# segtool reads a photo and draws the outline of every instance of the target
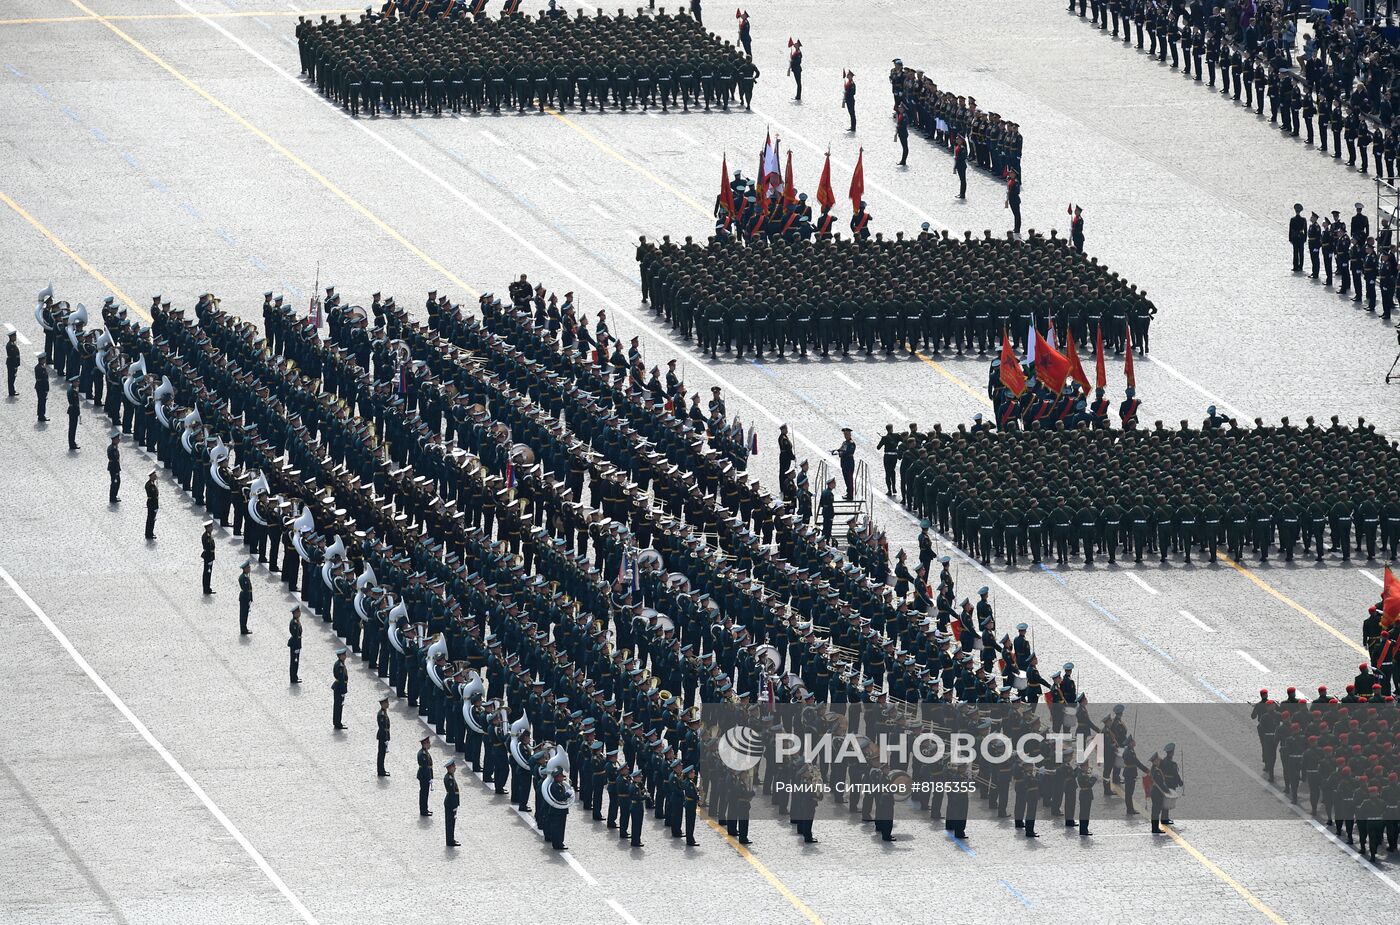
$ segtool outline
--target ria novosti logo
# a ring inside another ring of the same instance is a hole
[[[724,732],[718,741],[717,750],[721,761],[732,770],[741,773],[754,769],[763,757],[763,742],[758,732],[745,725],[735,725]]]

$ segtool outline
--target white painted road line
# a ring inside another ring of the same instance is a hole
[[[571,195],[576,195],[578,190],[562,179],[558,177],[551,177],[551,182]]]
[[[17,340],[21,344],[26,345],[30,345],[31,341],[21,332],[15,331]]]
[[[886,402],[882,400],[878,402],[882,408],[889,413],[897,417],[904,418],[908,418],[905,414]]]
[[[1236,650],[1236,653],[1246,662],[1258,670],[1265,673],[1270,672],[1268,668],[1252,656],[1242,650]]]
[[[584,880],[589,886],[597,886],[598,882],[581,864],[570,852],[564,851],[561,855],[578,876]]]
[[[697,139],[680,129],[673,127],[671,132],[692,146],[699,147],[700,144]]]
[[[524,155],[517,153],[514,157],[532,171],[539,169],[539,165]]]
[[[1383,579],[1378,577],[1363,569],[1359,573],[1364,577],[1379,586],[1383,587],[1384,585]]]
[[[1178,610],[1181,615],[1207,633],[1212,633],[1216,631],[1186,610]]]
[[[505,143],[503,140],[493,133],[488,130],[482,130],[481,135],[492,143],[499,147],[504,147]]]
[[[609,898],[605,902],[629,925],[640,925],[640,922],[629,913],[615,899]]]
[[[615,217],[603,207],[595,202],[589,202],[589,208],[606,219],[612,220]]]
[[[855,390],[859,391],[863,390],[863,386],[844,373],[838,370],[832,370],[834,376],[835,376]]]
[[[273,869],[266,860],[166,748],[159,742],[144,724],[76,649],[72,643],[6,570],[0,567],[0,577],[36,617],[98,689],[206,808],[292,906],[308,925],[318,925],[317,919]]]
[[[1157,596],[1160,592],[1149,585],[1142,579],[1132,572],[1127,572],[1127,577],[1138,585],[1150,594]]]

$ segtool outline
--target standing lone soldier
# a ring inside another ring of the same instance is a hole
[[[389,697],[387,694],[381,697],[377,717],[377,777],[387,777],[391,774],[385,769],[385,762],[390,735],[390,718],[388,713]]]
[[[897,166],[906,166],[908,153],[908,127],[907,114],[904,106],[901,102],[896,108],[896,125],[895,140],[901,144],[901,159]]]
[[[289,636],[287,642],[289,653],[289,683],[294,684],[299,684],[299,661],[302,644],[302,634],[303,630],[300,620],[300,606],[292,606],[288,629]]]
[[[76,436],[81,410],[81,397],[78,391],[76,381],[70,381],[67,393],[68,439],[70,452],[80,449],[76,441]]]
[[[1011,210],[1014,222],[1013,233],[1019,236],[1021,227],[1020,196],[1020,182],[1014,170],[1008,170],[1007,179],[1007,191],[1005,203],[1005,207]]]
[[[857,124],[855,112],[855,105],[856,87],[853,72],[843,71],[843,75],[845,79],[843,93],[843,104],[849,115],[850,123],[848,131],[852,133],[856,131]]]
[[[17,332],[11,330],[8,335],[6,346],[7,396],[15,398],[18,394],[15,387],[17,374],[21,364],[17,342]]]
[[[37,410],[37,422],[47,422],[46,409],[49,386],[45,354],[41,351],[36,354],[36,364],[34,369]]]
[[[802,46],[800,41],[789,38],[788,46],[791,50],[788,72],[793,78],[795,83],[795,95],[793,99],[800,102],[802,95]]]
[[[829,478],[827,484],[820,495],[819,504],[819,510],[822,522],[822,536],[828,540],[832,539],[832,527],[835,515],[834,506],[834,492],[836,484],[836,478]]]
[[[967,157],[965,140],[960,136],[955,136],[954,149],[954,162],[953,171],[959,178],[960,185],[958,199],[966,200],[967,177]]]
[[[333,727],[337,730],[343,730],[349,728],[342,723],[343,706],[348,687],[348,670],[345,663],[348,651],[348,647],[342,646],[336,650],[336,660],[333,665]]]
[[[1084,223],[1081,206],[1075,206],[1071,223],[1071,241],[1072,245],[1078,252],[1083,253],[1085,241],[1084,232]]]
[[[203,595],[211,595],[216,593],[211,586],[213,564],[215,560],[215,543],[212,532],[214,522],[211,518],[203,523],[204,532],[201,538],[202,550],[201,557],[203,564]]]
[[[455,826],[457,811],[460,801],[458,784],[455,778],[456,757],[448,759],[443,781],[445,790],[444,802],[446,847],[452,848],[459,847],[460,843],[455,840]],[[698,8],[698,0],[694,5]]]
[[[849,501],[853,499],[854,489],[855,456],[856,446],[852,438],[852,428],[842,428],[843,442],[837,450],[833,451],[833,455],[838,456],[845,487],[845,495],[843,500]]]
[[[157,513],[159,506],[158,489],[156,480],[157,476],[157,469],[151,469],[145,487],[147,516],[146,520],[145,539],[152,540],[157,538],[154,530]]]
[[[420,750],[417,756],[417,779],[419,783],[419,805],[420,817],[427,817],[433,815],[428,806],[428,800],[431,781],[433,777],[433,763],[431,753],[429,749],[430,736],[423,736],[420,745]]]
[[[1308,240],[1308,222],[1302,215],[1303,209],[1303,204],[1294,204],[1295,215],[1289,221],[1289,240],[1292,247],[1293,263],[1292,269],[1294,273],[1302,272],[1304,268],[1304,255]]]
[[[120,502],[119,494],[121,482],[121,470],[119,444],[120,436],[120,430],[113,429],[110,435],[110,442],[107,452],[109,478],[110,482],[109,493],[109,504],[115,504]]]
[[[253,597],[250,573],[254,561],[251,557],[244,562],[238,579],[239,591],[239,613],[240,635],[249,635],[253,632],[248,628],[248,619]]]

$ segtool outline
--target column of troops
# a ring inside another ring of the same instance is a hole
[[[604,808],[636,842],[646,810],[663,818],[675,838],[692,832],[696,804],[708,794],[712,813],[743,838],[753,780],[715,794],[714,782],[735,776],[713,754],[693,706],[699,701],[753,703],[769,689],[785,702],[874,705],[890,717],[908,715],[896,702],[996,702],[1066,696],[1063,679],[1041,677],[1028,641],[999,633],[987,602],[955,614],[952,574],[918,588],[912,602],[858,568],[709,446],[706,430],[630,374],[618,378],[600,353],[562,340],[527,288],[508,305],[484,296],[479,320],[443,299],[429,298],[425,325],[378,296],[370,309],[345,305],[328,289],[329,338],[268,293],[264,300],[265,338],[206,294],[189,316],[155,297],[148,328],[109,299],[101,331],[49,299],[40,309],[55,324],[48,355],[66,371],[76,366],[86,391],[224,525],[345,641],[344,647],[416,709],[487,782],[523,809],[533,795],[542,833],[559,848],[574,795],[600,820]],[[420,779],[433,779],[427,747],[420,754]],[[351,679],[341,665],[336,674],[340,698]],[[813,810],[798,801],[784,809],[799,818]]]
[[[715,237],[705,244],[643,241],[637,250],[644,302],[707,355],[806,356],[809,349],[821,355],[926,350],[939,354],[997,351],[1002,331],[1008,331],[1018,349],[1023,349],[1032,321],[1043,330],[1074,331],[1079,345],[1093,344],[1096,332],[1102,329],[1106,347],[1121,353],[1129,335],[1140,352],[1148,348],[1150,323],[1157,310],[1145,293],[1051,232],[1049,238],[1032,232],[1024,239],[941,235],[925,229],[913,238],[875,236],[870,240],[831,239]]]
[[[1290,424],[1241,426],[1211,410],[1201,427],[1165,428],[1159,420],[1151,429],[1109,430],[1086,427],[1001,431],[979,424],[972,429],[909,431],[899,446],[900,495],[904,505],[984,564],[1052,561],[1063,566],[1082,556],[1086,565],[1104,559],[1181,556],[1189,564],[1194,554],[1214,562],[1220,549],[1239,562],[1249,554],[1264,562],[1272,553],[1290,562],[1298,552],[1321,562],[1331,553],[1348,562],[1353,555],[1394,559],[1400,543],[1400,493],[1374,479],[1400,459],[1400,447],[1363,420],[1351,428],[1333,418],[1329,426]]]
[[[1022,166],[1023,139],[1018,124],[1005,119],[999,113],[982,110],[974,97],[959,95],[941,88],[923,71],[905,66],[900,58],[895,60],[889,74],[895,112],[902,111],[910,126],[922,130],[933,142],[953,151],[960,140],[964,145],[969,162],[998,178],[1005,178],[1010,170],[1023,179]]]
[[[1216,88],[1219,73],[1219,92],[1261,115],[1267,101],[1271,124],[1296,138],[1305,130],[1305,141],[1325,155],[1330,150],[1333,159],[1341,159],[1345,145],[1348,167],[1359,163],[1359,170],[1393,178],[1400,149],[1400,126],[1394,100],[1397,50],[1377,18],[1364,22],[1342,4],[1335,16],[1314,18],[1314,28],[1301,53],[1296,53],[1296,19],[1278,3],[1224,4],[1194,0],[1100,0],[1092,5],[1092,22],[1120,37],[1126,46],[1132,41],[1158,60],[1181,68],[1183,76]],[[1085,3],[1077,4],[1082,18]]]
[[[735,99],[747,104],[759,72],[747,55],[707,31],[684,11],[605,16],[600,8],[591,18],[580,9],[572,19],[555,8],[541,15],[408,20],[367,16],[299,22],[296,29],[302,72],[326,96],[354,114],[431,114],[556,108],[560,110],[617,109],[728,108]]]

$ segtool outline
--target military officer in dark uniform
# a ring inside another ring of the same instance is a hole
[[[348,728],[342,721],[344,701],[348,688],[348,670],[346,664],[346,660],[348,653],[348,647],[343,646],[336,649],[336,660],[333,664],[333,729],[338,730],[344,730]]]
[[[460,802],[459,789],[455,774],[457,759],[452,757],[447,760],[443,783],[445,792],[443,806],[445,814],[445,831],[446,847],[451,848],[459,847],[460,843],[455,840],[455,828],[457,812]]]
[[[36,362],[34,370],[37,408],[37,422],[47,422],[46,407],[49,390],[49,382],[45,354],[41,351],[36,354]]]
[[[15,385],[18,372],[21,365],[19,350],[17,343],[17,332],[11,330],[8,334],[6,345],[6,360],[7,394],[10,398],[18,395]]]
[[[902,442],[902,436],[895,433],[894,424],[887,424],[886,432],[877,444],[877,448],[883,451],[883,458],[887,490],[887,495],[893,498],[896,494],[896,472],[899,460],[899,453]]]
[[[419,784],[419,809],[421,818],[433,815],[428,806],[428,801],[431,782],[433,778],[433,762],[430,747],[431,736],[424,736],[420,743],[420,749],[417,755],[417,780]]]
[[[81,397],[77,387],[77,382],[75,377],[69,383],[67,391],[68,441],[70,451],[75,451],[81,448],[76,442],[76,435],[81,412]]]
[[[145,486],[147,518],[146,516],[145,539],[152,540],[157,538],[154,530],[157,513],[159,506],[157,479],[157,470],[152,469],[149,474]]]
[[[376,716],[377,730],[376,734],[377,744],[377,777],[389,777],[390,775],[385,766],[388,744],[391,737],[391,724],[388,710],[390,697],[386,694],[380,698],[378,712]]]
[[[841,444],[832,454],[838,457],[845,488],[844,500],[848,501],[853,500],[854,492],[855,457],[856,445],[852,438],[852,428],[847,427],[842,428],[843,440]]]
[[[110,434],[110,442],[107,452],[107,467],[109,475],[109,504],[115,504],[120,502],[119,494],[121,483],[121,468],[119,444],[121,434],[119,430],[114,429]]]
[[[300,620],[300,606],[292,606],[291,611],[291,616],[289,620],[287,645],[289,652],[289,683],[294,684],[300,683],[299,674],[299,661],[302,644],[303,629]]]
[[[248,619],[253,597],[253,592],[250,574],[254,559],[250,558],[243,563],[238,579],[239,593],[239,615],[240,635],[249,635],[253,632],[248,628]]]
[[[1302,214],[1304,208],[1302,204],[1294,204],[1295,215],[1289,221],[1289,240],[1292,248],[1293,262],[1293,273],[1302,272],[1304,268],[1304,252],[1308,242],[1308,223]]]
[[[213,533],[214,520],[210,519],[203,523],[204,532],[201,537],[202,552],[201,553],[202,567],[203,595],[212,595],[216,593],[211,586],[213,564],[215,560],[215,552],[216,548]]]
[[[832,539],[832,530],[835,514],[834,507],[836,479],[831,477],[820,495],[818,507],[822,523],[822,536],[828,540]]]

